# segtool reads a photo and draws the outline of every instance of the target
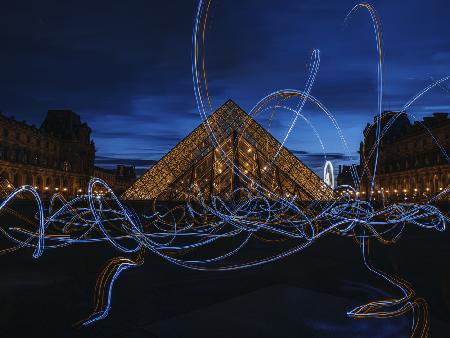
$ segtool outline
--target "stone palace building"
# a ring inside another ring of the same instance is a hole
[[[371,194],[380,195],[396,200],[404,200],[425,199],[436,195],[450,185],[450,165],[443,153],[449,154],[450,144],[450,120],[447,113],[435,113],[431,116],[426,117],[421,121],[411,122],[405,113],[389,112],[384,112],[381,121],[381,132],[387,126],[389,127],[381,139],[377,167],[374,190],[371,189],[371,182],[375,161],[374,145],[376,138],[376,124],[378,117],[375,117],[372,124],[368,124],[364,130],[364,140],[360,145],[360,163],[357,167],[359,174],[364,173],[360,188],[360,194],[368,196]],[[338,177],[338,184],[352,184],[349,166],[344,166]]]
[[[44,196],[49,196],[55,192],[59,192],[68,197],[84,193],[89,179],[94,176],[95,145],[91,137],[91,130],[88,125],[80,120],[80,116],[70,110],[49,110],[41,126],[28,125],[25,121],[20,122],[11,117],[7,117],[0,113],[0,185],[3,192],[11,191],[16,187],[23,185],[32,185]],[[134,167],[132,171],[122,167],[119,174],[124,172],[130,174],[117,180],[114,172],[105,178],[114,190],[116,181],[120,181],[121,185],[131,185],[135,178]],[[121,186],[121,192],[125,189]]]

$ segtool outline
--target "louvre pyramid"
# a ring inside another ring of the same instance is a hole
[[[122,196],[126,200],[141,200],[180,201],[187,200],[195,184],[207,200],[212,196],[219,196],[225,200],[236,198],[236,190],[240,190],[240,195],[248,193],[239,188],[244,188],[255,193],[274,199],[280,197],[291,197],[295,195],[300,201],[327,200],[333,198],[333,191],[295,156],[283,146],[277,158],[273,161],[274,156],[279,148],[280,143],[252,118],[230,99],[207,119],[219,144],[228,157],[222,156],[218,147],[214,147],[210,139],[208,127],[202,124],[195,129],[134,183]],[[257,190],[253,181],[264,187],[265,191]],[[234,165],[227,165],[226,161],[232,161]],[[244,175],[251,180],[243,179]]]

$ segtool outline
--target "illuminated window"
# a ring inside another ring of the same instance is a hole
[[[70,163],[68,161],[64,161],[63,164],[63,170],[65,171],[69,171],[70,169]]]

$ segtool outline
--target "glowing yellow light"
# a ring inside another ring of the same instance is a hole
[[[43,189],[47,190],[50,188],[48,187],[46,187]]]
[[[252,151],[251,147],[250,149],[249,147],[247,151],[250,153]]]

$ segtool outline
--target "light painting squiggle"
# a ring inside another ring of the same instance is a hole
[[[104,181],[94,178],[88,184],[87,194],[67,201],[57,193],[52,198],[46,210],[38,193],[31,185],[17,188],[0,203],[0,212],[14,212],[9,207],[19,194],[31,196],[37,206],[36,222],[29,221],[29,226],[0,228],[0,232],[13,243],[12,247],[2,250],[0,254],[10,253],[24,247],[33,248],[33,258],[39,258],[46,250],[57,249],[79,242],[93,243],[106,242],[128,257],[115,258],[109,261],[97,280],[95,309],[91,315],[79,324],[86,325],[105,318],[109,314],[114,283],[124,270],[142,265],[147,251],[172,263],[188,269],[211,271],[244,269],[279,260],[304,249],[326,234],[352,236],[360,246],[364,264],[371,271],[399,289],[401,297],[371,302],[347,312],[351,318],[386,317],[399,316],[411,311],[414,315],[411,336],[426,336],[429,328],[426,301],[416,297],[412,287],[398,278],[376,269],[369,262],[368,248],[372,239],[387,244],[398,242],[404,229],[410,225],[443,231],[450,219],[431,203],[436,197],[448,196],[450,186],[424,204],[396,204],[377,209],[373,202],[359,199],[357,187],[362,178],[353,170],[352,174],[356,188],[349,186],[338,187],[336,197],[329,201],[304,205],[297,203],[296,196],[274,199],[272,193],[239,170],[221,148],[207,119],[213,110],[208,92],[205,63],[205,28],[212,0],[199,0],[193,31],[194,58],[192,67],[195,95],[201,117],[209,131],[211,138],[229,167],[234,165],[244,183],[258,187],[257,192],[241,188],[248,198],[231,204],[214,195],[208,203],[194,185],[190,201],[163,212],[156,207],[153,213],[139,216],[119,199]],[[319,132],[301,112],[306,103],[311,103],[320,108],[332,122],[342,143],[350,155],[347,144],[335,117],[321,102],[310,94],[318,72],[321,52],[314,50],[311,57],[310,71],[303,90],[281,90],[266,96],[252,110],[251,115],[255,116],[269,109],[283,109],[293,114],[290,126],[282,142],[283,146],[299,118],[303,119],[313,130],[323,147]],[[381,117],[382,97],[382,57],[380,21],[373,7],[367,3],[354,6],[348,17],[362,7],[368,10],[374,23],[379,59],[378,69],[379,83],[378,103]],[[251,239],[270,241],[289,240],[290,246],[272,247],[269,255],[247,259],[242,255]],[[376,141],[371,154],[377,158],[380,141],[394,121],[395,117],[381,130],[380,117],[376,123]],[[402,113],[418,99],[434,87],[444,85],[450,75],[433,83],[411,99],[403,108]],[[106,196],[94,196],[94,189],[99,186],[108,192]],[[208,255],[208,248],[221,248],[222,252],[212,257]],[[327,162],[324,175],[332,175],[332,162]],[[450,162],[444,148],[434,139],[446,159]],[[373,170],[372,187],[377,174]],[[219,242],[231,245],[213,246]],[[367,169],[362,175],[369,175]],[[330,185],[335,181],[330,177]]]

